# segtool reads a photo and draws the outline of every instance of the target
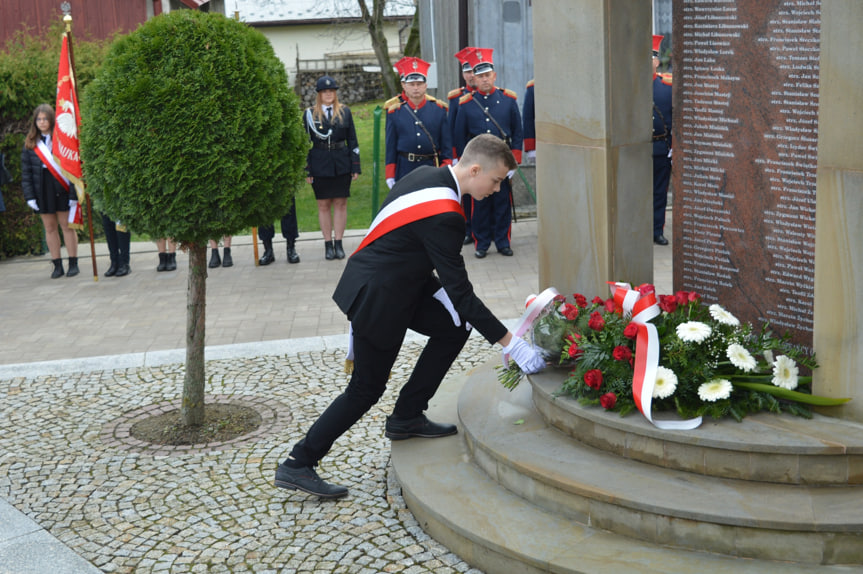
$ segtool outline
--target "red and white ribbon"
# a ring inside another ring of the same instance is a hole
[[[633,397],[636,405],[645,418],[658,428],[672,430],[691,430],[701,425],[702,417],[675,421],[663,420],[655,421],[652,417],[652,397],[659,365],[660,343],[656,327],[649,322],[661,313],[654,293],[642,294],[638,291],[632,289],[628,283],[617,283],[609,282],[616,308],[622,309],[624,316],[629,315],[638,328],[633,378]]]
[[[41,141],[39,141],[34,149],[36,154],[55,179],[63,186],[64,190],[69,191],[70,189],[70,181],[63,175],[52,154],[45,143]]]

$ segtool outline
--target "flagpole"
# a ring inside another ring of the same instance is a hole
[[[96,257],[93,224],[92,205],[90,197],[86,190],[86,183],[82,175],[81,181],[82,190],[87,211],[92,266],[94,283],[98,281],[98,274]],[[75,61],[74,58],[72,32],[71,33],[72,16],[65,9],[69,5],[65,3],[63,20],[65,24],[65,31],[68,41],[68,46],[70,65],[70,69],[74,72],[71,76],[73,79],[73,88],[77,95],[77,86],[74,80]],[[76,114],[80,114],[80,110],[76,110]]]

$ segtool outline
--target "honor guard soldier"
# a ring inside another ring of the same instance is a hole
[[[510,148],[517,162],[521,161],[523,137],[521,115],[519,111],[515,91],[497,88],[494,83],[496,78],[492,58],[492,48],[478,48],[467,55],[473,70],[476,90],[460,98],[454,135],[457,151],[460,155],[469,141],[479,134],[491,134],[504,140]],[[513,253],[510,244],[510,229],[512,218],[512,193],[510,181],[511,175],[501,185],[501,192],[481,202],[473,201],[471,224],[475,245],[475,257],[485,258],[492,240],[500,254],[511,257]]]
[[[668,242],[663,233],[665,221],[665,212],[667,204],[667,195],[671,173],[672,123],[672,79],[671,74],[661,74],[657,73],[660,62],[659,57],[660,45],[664,36],[660,35],[653,35],[653,136],[653,240],[655,244],[665,246]]]
[[[387,111],[385,139],[386,149],[386,182],[389,188],[406,174],[422,165],[432,165],[438,167],[452,164],[452,143],[447,117],[447,105],[426,94],[429,63],[414,57],[406,57],[397,62],[396,67],[402,79],[403,93],[387,101],[384,106]]]
[[[534,163],[536,155],[535,124],[534,79],[527,82],[523,106],[523,125],[524,147],[525,156],[529,163]]]
[[[455,122],[460,98],[466,94],[472,92],[475,88],[474,76],[472,67],[467,58],[467,54],[475,50],[475,47],[465,47],[454,55],[460,62],[462,77],[465,83],[465,87],[460,87],[452,90],[447,94],[449,108],[448,119],[450,130],[453,135],[453,145],[455,145]],[[464,242],[465,245],[473,243],[473,238],[471,228],[471,198],[465,195],[462,200],[466,223],[466,234]],[[457,158],[455,147],[453,147],[453,158]]]

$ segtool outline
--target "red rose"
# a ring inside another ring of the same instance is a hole
[[[569,357],[573,358],[577,358],[581,356],[583,352],[581,350],[576,343],[572,343],[568,349],[568,353]]]
[[[602,372],[598,369],[593,369],[586,372],[584,376],[584,380],[587,385],[592,389],[599,390],[602,384]]]
[[[635,339],[638,334],[638,325],[634,323],[630,322],[624,330],[623,333],[624,337],[631,339]]]
[[[604,328],[605,324],[604,320],[601,315],[599,311],[594,311],[590,316],[588,324],[589,328],[590,328],[596,331],[600,331]]]
[[[608,298],[604,303],[605,310],[608,312],[614,312],[615,310],[615,303],[613,298]]]
[[[697,293],[693,292],[689,292],[688,294],[688,298],[689,302],[697,302],[701,297]]]
[[[620,345],[622,346],[616,346],[613,350],[613,359],[620,361],[627,361],[633,356],[631,351],[628,347]]]
[[[600,398],[600,403],[603,408],[607,410],[613,409],[616,403],[616,396],[613,392],[609,392],[604,394]]]
[[[637,289],[642,296],[647,295],[651,293],[655,293],[655,289],[654,285],[650,284],[641,284]]]
[[[684,291],[679,291],[674,294],[677,304],[681,306],[686,305],[689,301],[688,293]]]
[[[659,306],[662,310],[668,313],[672,313],[676,310],[677,306],[677,300],[675,296],[671,295],[660,295]]]
[[[574,294],[574,298],[576,305],[580,308],[586,308],[588,304],[587,300],[585,296],[581,294]]]
[[[569,320],[577,320],[579,311],[577,307],[566,302],[561,309],[561,313]]]
[[[594,304],[598,305],[602,305],[604,304],[604,300],[601,297],[597,296],[591,301]]]

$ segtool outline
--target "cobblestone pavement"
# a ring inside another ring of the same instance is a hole
[[[392,572],[419,573],[478,572],[426,535],[406,507],[389,466],[389,445],[383,434],[383,423],[422,346],[418,341],[406,344],[394,369],[389,391],[365,418],[338,441],[319,469],[323,478],[348,486],[351,495],[338,501],[323,501],[302,493],[277,489],[272,484],[275,467],[315,418],[342,389],[346,379],[341,351],[303,352],[299,354],[207,362],[208,393],[281,405],[280,412],[254,439],[206,450],[148,451],[126,445],[120,431],[129,411],[165,401],[180,402],[183,365],[0,380],[0,392],[7,415],[0,422],[0,496],[28,515],[75,552],[105,572],[326,572],[361,573]],[[462,372],[497,355],[481,337],[473,334],[452,372]]]

